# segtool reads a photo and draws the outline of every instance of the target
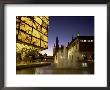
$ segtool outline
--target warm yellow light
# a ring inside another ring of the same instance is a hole
[[[17,21],[16,26],[16,33],[18,37],[17,37],[18,39],[17,40],[22,42],[20,43],[25,43],[25,44],[27,43],[27,46],[25,45],[26,48],[28,48],[30,47],[26,47],[28,46],[28,44],[32,44],[34,48],[34,45],[40,49],[40,47],[45,48],[49,47],[48,46],[48,28],[47,28],[49,24],[49,17],[47,16],[17,16],[16,23]],[[24,46],[21,45],[17,45],[21,48]]]
[[[58,63],[58,60],[55,60],[55,63]]]
[[[42,20],[37,16],[33,17],[35,18],[35,21],[41,25],[42,24]]]
[[[16,43],[16,52],[22,52],[23,47],[24,49],[28,49],[39,50],[39,49],[32,46],[26,45],[20,43]]]

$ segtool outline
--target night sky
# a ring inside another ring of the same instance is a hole
[[[94,36],[94,16],[50,16],[49,19],[49,23],[48,38],[48,49],[43,51],[42,50],[42,54],[47,53],[47,55],[53,55],[53,47],[56,40],[56,36],[58,36],[59,40],[59,45],[66,45],[67,47],[68,41],[69,43],[72,39],[72,35],[74,37],[76,37],[78,31],[79,33],[80,31],[80,36]]]

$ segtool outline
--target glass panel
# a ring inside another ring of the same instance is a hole
[[[47,48],[48,46],[47,47],[48,43],[44,42],[44,48]]]
[[[24,42],[25,42],[25,38],[26,38],[25,34],[23,32],[19,31],[18,38],[20,40]]]
[[[32,21],[28,16],[28,18],[24,16],[25,17],[21,17],[21,20],[26,23],[30,25],[31,27],[33,23]]]
[[[33,26],[37,31],[38,28],[39,23],[38,25],[38,23],[34,22]]]
[[[49,19],[49,16],[44,16],[48,19]]]
[[[19,32],[18,39],[24,42],[30,43],[31,39],[31,36],[20,31]]]
[[[42,27],[42,33],[46,35],[47,35],[47,30]]]
[[[38,38],[40,38],[40,32],[34,29],[33,30],[33,34],[32,35]]]
[[[21,29],[27,33],[30,34],[32,33],[32,27],[22,22],[20,26],[20,30]]]
[[[44,47],[44,43],[45,42],[41,41],[41,47]]]
[[[38,16],[42,19],[44,17],[42,16]]]
[[[47,45],[48,39],[48,37],[46,36],[48,33],[49,32],[45,29],[49,29],[47,28],[48,24],[48,20],[47,18],[49,17],[41,16],[17,16],[16,19],[16,36],[18,33],[18,29],[19,31],[18,40],[20,40],[20,41],[28,43],[33,44],[37,46],[40,46],[40,42],[41,42],[42,47],[43,47],[47,48],[48,44]],[[26,47],[26,46],[23,42],[22,44],[20,43],[21,45],[20,46],[18,45],[16,46],[22,47],[22,45],[25,46],[25,48],[28,48],[30,45],[27,44],[27,47]],[[40,41],[40,40],[40,36],[42,40]],[[34,17],[34,21],[33,19],[32,17]],[[45,40],[47,42],[44,42]],[[41,49],[39,47],[37,48]],[[19,25],[20,22],[20,26]],[[42,41],[43,39],[44,41]],[[20,31],[19,29],[20,28]],[[18,52],[18,49],[17,50]]]
[[[29,19],[26,17],[22,16],[21,19],[23,21],[27,21]]]
[[[25,42],[30,43],[31,41],[31,35],[26,34],[26,37]]]
[[[47,24],[44,22],[42,22],[42,26],[46,29],[47,29]]]
[[[32,34],[32,27],[28,26],[30,25],[25,24],[25,27],[26,33],[31,34]]]
[[[42,24],[42,20],[37,16],[33,17],[35,18],[35,21],[41,25]]]
[[[41,31],[41,27],[42,26],[38,25],[38,29],[37,30]]]
[[[44,15],[42,19],[47,25],[48,23],[48,21]]]
[[[41,40],[41,47],[47,48],[47,44],[49,44]]]
[[[36,45],[39,46],[40,46],[40,39],[36,39]]]
[[[20,25],[20,29],[24,30],[25,32],[25,23],[21,22]]]
[[[32,42],[30,42],[34,45],[40,46],[40,39],[38,39],[34,37],[32,37]]]
[[[47,36],[43,35],[42,37],[42,41],[43,40],[47,42]]]

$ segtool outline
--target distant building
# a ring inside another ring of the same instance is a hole
[[[47,56],[43,58],[43,62],[52,62],[53,64],[54,60],[54,57],[52,56]]]
[[[58,67],[77,67],[75,68],[82,67],[88,67],[89,63],[94,62],[94,36],[80,36],[80,35],[79,31],[77,35],[74,39],[72,36],[72,40],[70,43],[69,41],[67,46],[62,46],[57,48],[54,44],[54,46],[53,53],[55,62]],[[57,43],[57,39],[56,37],[56,41]]]
[[[67,59],[68,54],[67,47],[63,46],[64,45],[59,46],[58,40],[59,42],[58,37],[56,37],[56,45],[54,45],[53,52],[54,59],[54,63],[56,63],[56,67],[60,68],[68,66],[66,65],[67,63],[65,62],[68,62],[68,57]]]

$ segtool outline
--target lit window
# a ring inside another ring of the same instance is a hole
[[[90,42],[90,40],[87,41]]]
[[[80,40],[80,42],[83,42],[83,40]]]
[[[90,41],[93,42],[93,40]]]
[[[82,67],[87,67],[87,63],[82,63]]]
[[[83,41],[86,42],[86,40]]]
[[[84,56],[82,53],[82,58]]]

